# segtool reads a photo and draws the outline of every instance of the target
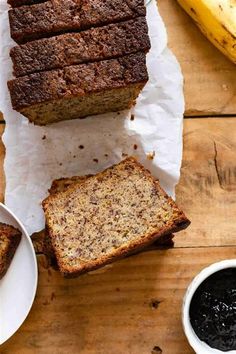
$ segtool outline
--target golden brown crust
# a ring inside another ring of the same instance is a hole
[[[11,48],[10,55],[13,62],[14,73],[16,77],[24,76],[35,72],[46,71],[63,68],[63,67],[102,60],[115,58],[141,51],[146,53],[150,48],[150,42],[148,34],[148,29],[145,17],[138,17],[137,19],[109,25],[98,28],[94,28],[78,33],[70,33],[64,34],[54,37],[41,39]]]
[[[105,256],[101,256],[99,259],[93,260],[84,264],[80,263],[80,265],[71,267],[61,260],[60,251],[56,248],[54,248],[60,272],[66,277],[73,277],[92,270],[96,269],[113,261],[134,252],[145,248],[160,238],[183,229],[187,227],[190,223],[189,221],[182,211],[180,211],[174,201],[166,195],[166,193],[160,188],[159,184],[143,166],[133,157],[130,157],[120,163],[90,178],[96,178],[96,180],[101,182],[105,173],[109,171],[111,174],[113,169],[122,164],[127,164],[128,169],[130,165],[140,169],[146,178],[148,178],[156,187],[156,192],[162,194],[166,200],[166,202],[174,209],[174,216],[165,225],[165,226],[148,235],[137,240],[127,243]],[[55,198],[58,199],[66,198],[67,194],[69,196],[71,192],[77,191],[78,186],[72,185],[66,191],[50,196],[43,201],[43,208],[45,212],[46,220],[50,237],[52,241],[53,247],[54,247],[53,241],[54,237],[53,226],[51,219],[47,211],[52,204]],[[85,181],[80,188],[84,188],[89,181]]]
[[[5,223],[0,223],[0,279],[5,275],[9,267],[14,255],[17,248],[20,242],[21,238],[21,232],[17,229],[10,225],[4,224]]]
[[[93,27],[96,27],[127,20],[135,18],[139,16],[145,16],[146,12],[143,0],[58,0],[53,1],[48,1],[34,5],[28,6],[22,6],[18,8],[14,8],[9,11],[9,16],[11,35],[14,40],[18,43],[25,43],[28,41],[40,38],[44,38],[61,33],[79,31]]]
[[[146,53],[138,52],[140,53],[133,54],[116,59],[106,60],[98,62],[66,67],[62,69],[46,72],[35,73],[30,75],[12,80],[8,82],[8,87],[10,92],[13,108],[20,112],[23,108],[33,106],[37,104],[63,99],[88,95],[89,93],[103,92],[107,90],[117,89],[129,86],[133,84],[143,83],[144,86],[148,79],[146,64]]]

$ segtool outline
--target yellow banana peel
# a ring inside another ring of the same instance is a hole
[[[232,61],[236,64],[236,0],[177,0],[181,6],[193,19],[197,25],[207,38],[224,54]]]

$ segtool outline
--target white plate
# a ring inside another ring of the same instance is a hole
[[[14,216],[11,211],[0,202],[0,221],[17,227],[22,233],[22,238],[11,264],[5,276],[0,281],[0,344],[2,344],[14,334],[22,324],[26,318],[30,310],[33,303],[36,291],[38,276],[36,256],[31,240],[25,229],[19,220]]]

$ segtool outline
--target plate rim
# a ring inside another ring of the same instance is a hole
[[[38,283],[38,269],[37,258],[33,245],[31,238],[28,233],[26,229],[22,223],[14,213],[5,205],[1,202],[0,203],[0,210],[1,208],[4,210],[13,218],[20,227],[22,230],[28,241],[30,248],[32,252],[34,265],[35,273],[34,282],[34,286],[32,292],[32,298],[30,302],[29,303],[29,307],[24,318],[20,323],[18,327],[16,328],[12,334],[2,341],[0,340],[0,346],[10,339],[19,329],[25,321],[27,318],[32,308],[35,299]]]

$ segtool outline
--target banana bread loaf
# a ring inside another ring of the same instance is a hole
[[[47,71],[81,63],[90,62],[119,57],[140,51],[147,52],[150,48],[150,43],[147,25],[145,17],[138,17],[137,19],[109,25],[102,27],[92,29],[78,33],[63,34],[58,36],[34,41],[12,48],[10,53],[13,63],[14,73],[17,77],[40,71]]]
[[[101,26],[112,23],[133,19],[140,16],[145,16],[146,11],[143,0],[61,0],[54,0],[28,6],[23,6],[9,10],[9,17],[11,36],[18,43],[24,43],[33,39],[49,37],[61,33],[79,31],[93,27]]]
[[[21,238],[21,233],[19,230],[12,226],[2,223],[0,223],[0,279],[5,275],[9,267],[14,255],[17,248],[20,242]]]
[[[146,64],[146,57],[145,53],[140,52],[125,57],[97,62],[66,67],[62,69],[45,72],[35,73],[9,81],[8,85],[11,97],[13,108],[27,117],[33,122],[38,125],[43,125],[64,120],[84,117],[97,114],[128,109],[135,103],[135,100],[148,79]]]
[[[144,167],[137,162],[134,158],[130,157],[118,164],[88,179],[80,184],[73,185],[65,191],[48,197],[43,203],[47,227],[60,271],[65,277],[73,277],[85,272],[96,269],[124,256],[142,249],[164,235],[179,231],[189,225],[189,221],[181,210],[180,211],[172,199],[167,196],[158,183]]]

